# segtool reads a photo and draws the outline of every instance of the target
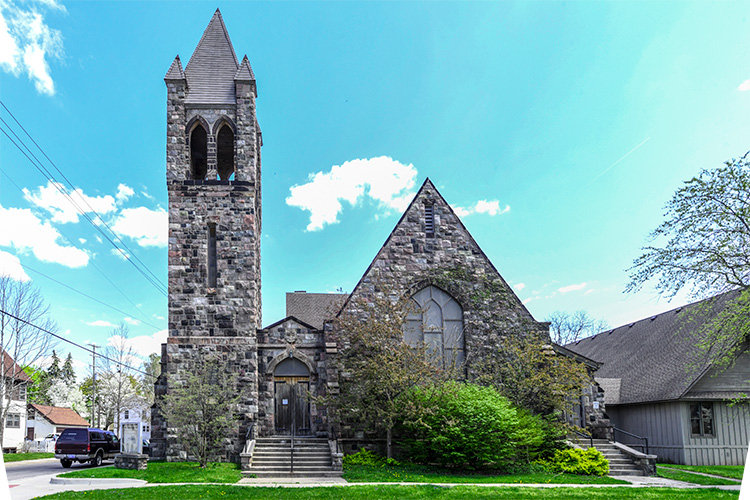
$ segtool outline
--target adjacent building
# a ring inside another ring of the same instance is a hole
[[[3,423],[4,427],[2,446],[3,452],[15,451],[20,448],[24,441],[26,428],[26,410],[27,388],[32,381],[19,365],[4,351],[0,351],[4,369],[2,384],[2,408],[5,418]]]

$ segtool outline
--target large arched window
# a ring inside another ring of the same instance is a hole
[[[412,299],[413,310],[409,311],[404,329],[404,336],[406,343],[415,346],[425,343],[428,351],[436,361],[440,359],[444,367],[461,366],[465,358],[465,346],[462,308],[456,300],[443,290],[434,286],[428,286],[415,293]]]
[[[197,124],[192,131],[190,135],[190,162],[192,179],[199,180],[205,180],[207,173],[207,131],[201,124]]]
[[[224,123],[219,130],[217,137],[217,169],[218,175],[221,180],[229,180],[234,172],[234,133],[228,124]]]

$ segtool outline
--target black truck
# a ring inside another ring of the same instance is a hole
[[[120,441],[114,433],[96,428],[67,428],[62,432],[55,445],[55,458],[60,459],[62,467],[68,468],[76,461],[81,463],[90,462],[94,466],[100,466],[105,459],[111,459],[120,452]]]

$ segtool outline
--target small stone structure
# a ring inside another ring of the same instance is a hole
[[[115,468],[138,470],[147,470],[147,465],[148,455],[142,453],[143,449],[142,447],[143,443],[140,423],[122,423],[120,433],[121,438],[120,443],[122,453],[115,456]]]

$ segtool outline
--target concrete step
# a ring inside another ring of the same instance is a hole
[[[323,471],[312,474],[305,472],[296,472],[292,473],[288,472],[273,472],[248,470],[242,472],[243,476],[250,478],[254,477],[261,478],[273,478],[296,479],[323,478],[334,478],[341,477],[342,473],[341,471]]]

